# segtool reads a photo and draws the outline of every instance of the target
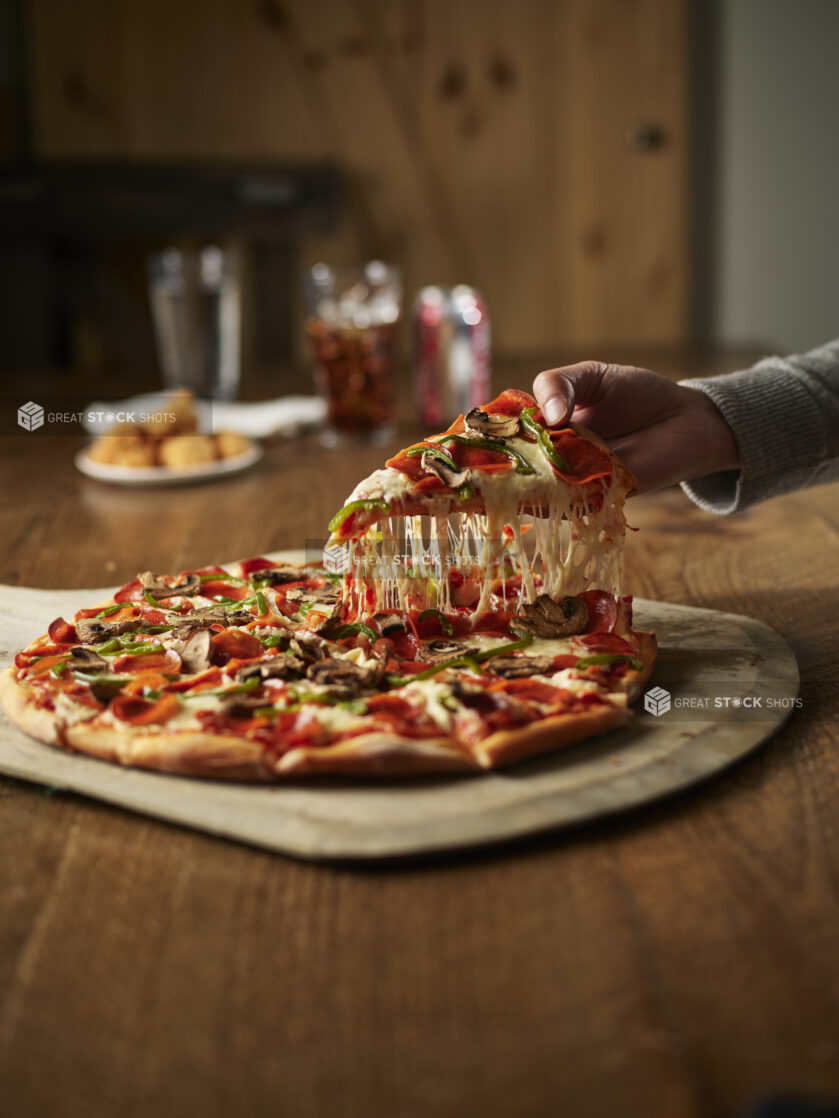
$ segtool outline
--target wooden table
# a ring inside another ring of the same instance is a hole
[[[763,619],[786,636],[800,659],[804,708],[768,746],[726,775],[685,795],[614,821],[489,852],[398,868],[338,869],[303,864],[168,826],[78,797],[0,780],[0,991],[0,1111],[11,1116],[400,1116],[728,1116],[760,1093],[785,1090],[839,1096],[839,488],[834,486],[780,499],[726,521],[705,515],[674,490],[633,500],[627,557],[627,588],[637,595],[740,612]],[[171,569],[291,547],[322,536],[326,519],[354,482],[380,462],[381,450],[323,452],[312,437],[271,445],[256,470],[218,485],[173,491],[125,491],[84,479],[70,465],[75,440],[20,437],[0,445],[4,497],[0,514],[0,580],[44,587],[99,586],[128,580],[140,567]],[[743,363],[701,359],[668,365],[680,372]],[[531,366],[505,371],[505,381],[526,385]]]

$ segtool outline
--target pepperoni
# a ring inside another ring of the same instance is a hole
[[[152,670],[146,670],[136,674],[132,680],[126,684],[122,690],[122,694],[142,694],[144,689],[155,690],[166,690],[169,686],[169,680],[162,673]]]
[[[28,674],[32,676],[45,674],[58,664],[67,661],[67,654],[63,653],[58,655],[47,656],[33,664],[23,665],[28,668]]]
[[[201,592],[204,597],[211,597],[218,595],[239,601],[249,596],[250,591],[247,586],[236,586],[219,579],[218,581],[214,580],[209,580],[204,583]]]
[[[385,713],[407,719],[411,717],[413,709],[408,701],[395,695],[387,694],[379,694],[366,701],[367,711],[373,713]]]
[[[555,705],[561,698],[562,693],[559,689],[549,684],[528,678],[507,680],[492,686],[492,690],[501,691],[506,694],[514,695],[518,698],[527,701],[537,702],[544,705]]]
[[[74,626],[65,621],[63,617],[59,617],[50,623],[48,630],[48,635],[54,643],[61,644],[71,644],[79,642]]]
[[[170,690],[176,692],[185,692],[190,691],[197,692],[208,689],[214,689],[220,687],[222,680],[221,668],[213,667],[193,679],[184,679],[173,682],[168,685]]]
[[[615,634],[609,633],[596,632],[582,636],[580,639],[590,653],[623,653],[631,656],[635,654],[635,650],[630,643]]]
[[[181,658],[173,649],[162,652],[132,655],[124,654],[115,658],[112,669],[118,674],[127,673],[133,675],[140,672],[153,671],[168,673],[176,673],[180,671],[181,665]]]
[[[554,657],[552,663],[553,670],[557,671],[575,667],[576,664],[581,657],[573,654],[561,654]]]
[[[557,454],[567,463],[568,469],[556,471],[564,479],[577,485],[603,477],[610,477],[612,470],[611,460],[608,454],[600,445],[580,436],[571,428],[565,428],[558,431],[550,431],[550,437]]]
[[[606,591],[600,590],[590,590],[579,594],[578,598],[584,602],[588,611],[588,623],[584,632],[591,634],[598,633],[611,633],[614,629],[618,615],[618,606],[614,595]]]
[[[133,579],[118,590],[114,596],[114,603],[124,603],[142,600],[144,595],[139,579]]]
[[[217,634],[212,638],[214,650],[214,660],[219,664],[223,665],[233,658],[244,660],[254,659],[262,655],[265,649],[260,641],[248,633],[239,630],[229,629]]]
[[[242,573],[243,577],[249,577],[251,573],[259,570],[272,569],[277,567],[276,563],[263,557],[254,557],[240,561],[239,566]]]
[[[111,703],[109,708],[116,718],[134,725],[144,725],[161,724],[169,720],[179,710],[179,701],[175,695],[167,694],[153,702],[140,696],[130,695],[121,695],[114,698]]]
[[[492,401],[482,406],[482,410],[491,415],[497,414],[517,416],[526,408],[536,407],[536,401],[529,393],[515,389],[509,389],[504,391]],[[539,422],[544,422],[538,413],[534,418]]]

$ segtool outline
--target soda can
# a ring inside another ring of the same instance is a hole
[[[419,416],[426,425],[433,427],[449,422],[459,414],[488,401],[491,394],[490,325],[487,307],[479,293],[464,284],[450,289],[438,286],[423,288],[416,297],[413,314],[413,356],[415,401]]]

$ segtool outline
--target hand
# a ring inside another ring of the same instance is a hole
[[[534,393],[547,423],[556,427],[571,421],[590,428],[617,454],[638,479],[637,493],[646,492],[720,471],[740,468],[739,458],[733,433],[712,401],[698,389],[683,387],[650,370],[591,362],[585,362],[542,372],[535,378]]]

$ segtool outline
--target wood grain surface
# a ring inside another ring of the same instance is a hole
[[[343,220],[337,232],[305,241],[303,263],[325,259],[338,264],[378,257],[400,264],[408,293],[430,283],[470,283],[482,290],[493,313],[493,347],[508,354],[608,338],[622,343],[683,342],[687,336],[690,281],[688,267],[689,70],[688,0],[317,0],[180,0],[24,0],[28,48],[20,66],[28,80],[31,151],[44,160],[183,161],[199,160],[327,161],[338,166],[346,187]]]
[[[839,636],[839,492],[835,486],[785,497],[723,522],[701,513],[676,490],[632,500],[627,588],[638,595],[744,613],[765,620],[788,639],[800,662],[804,707],[767,747],[714,783],[618,821],[445,862],[375,870],[310,866],[161,824],[76,797],[0,780],[0,1111],[11,1116],[391,1116],[626,1115],[650,1118],[729,1116],[758,1095],[780,1090],[839,1097]],[[20,436],[1,444],[0,581],[42,586],[102,586],[133,575],[141,566],[161,569],[292,546],[323,535],[323,523],[355,481],[380,461],[381,450],[321,452],[313,437],[272,445],[252,473],[211,486],[172,491],[121,491],[79,476],[70,465],[76,441]],[[504,371],[504,382],[525,384],[536,368]]]

